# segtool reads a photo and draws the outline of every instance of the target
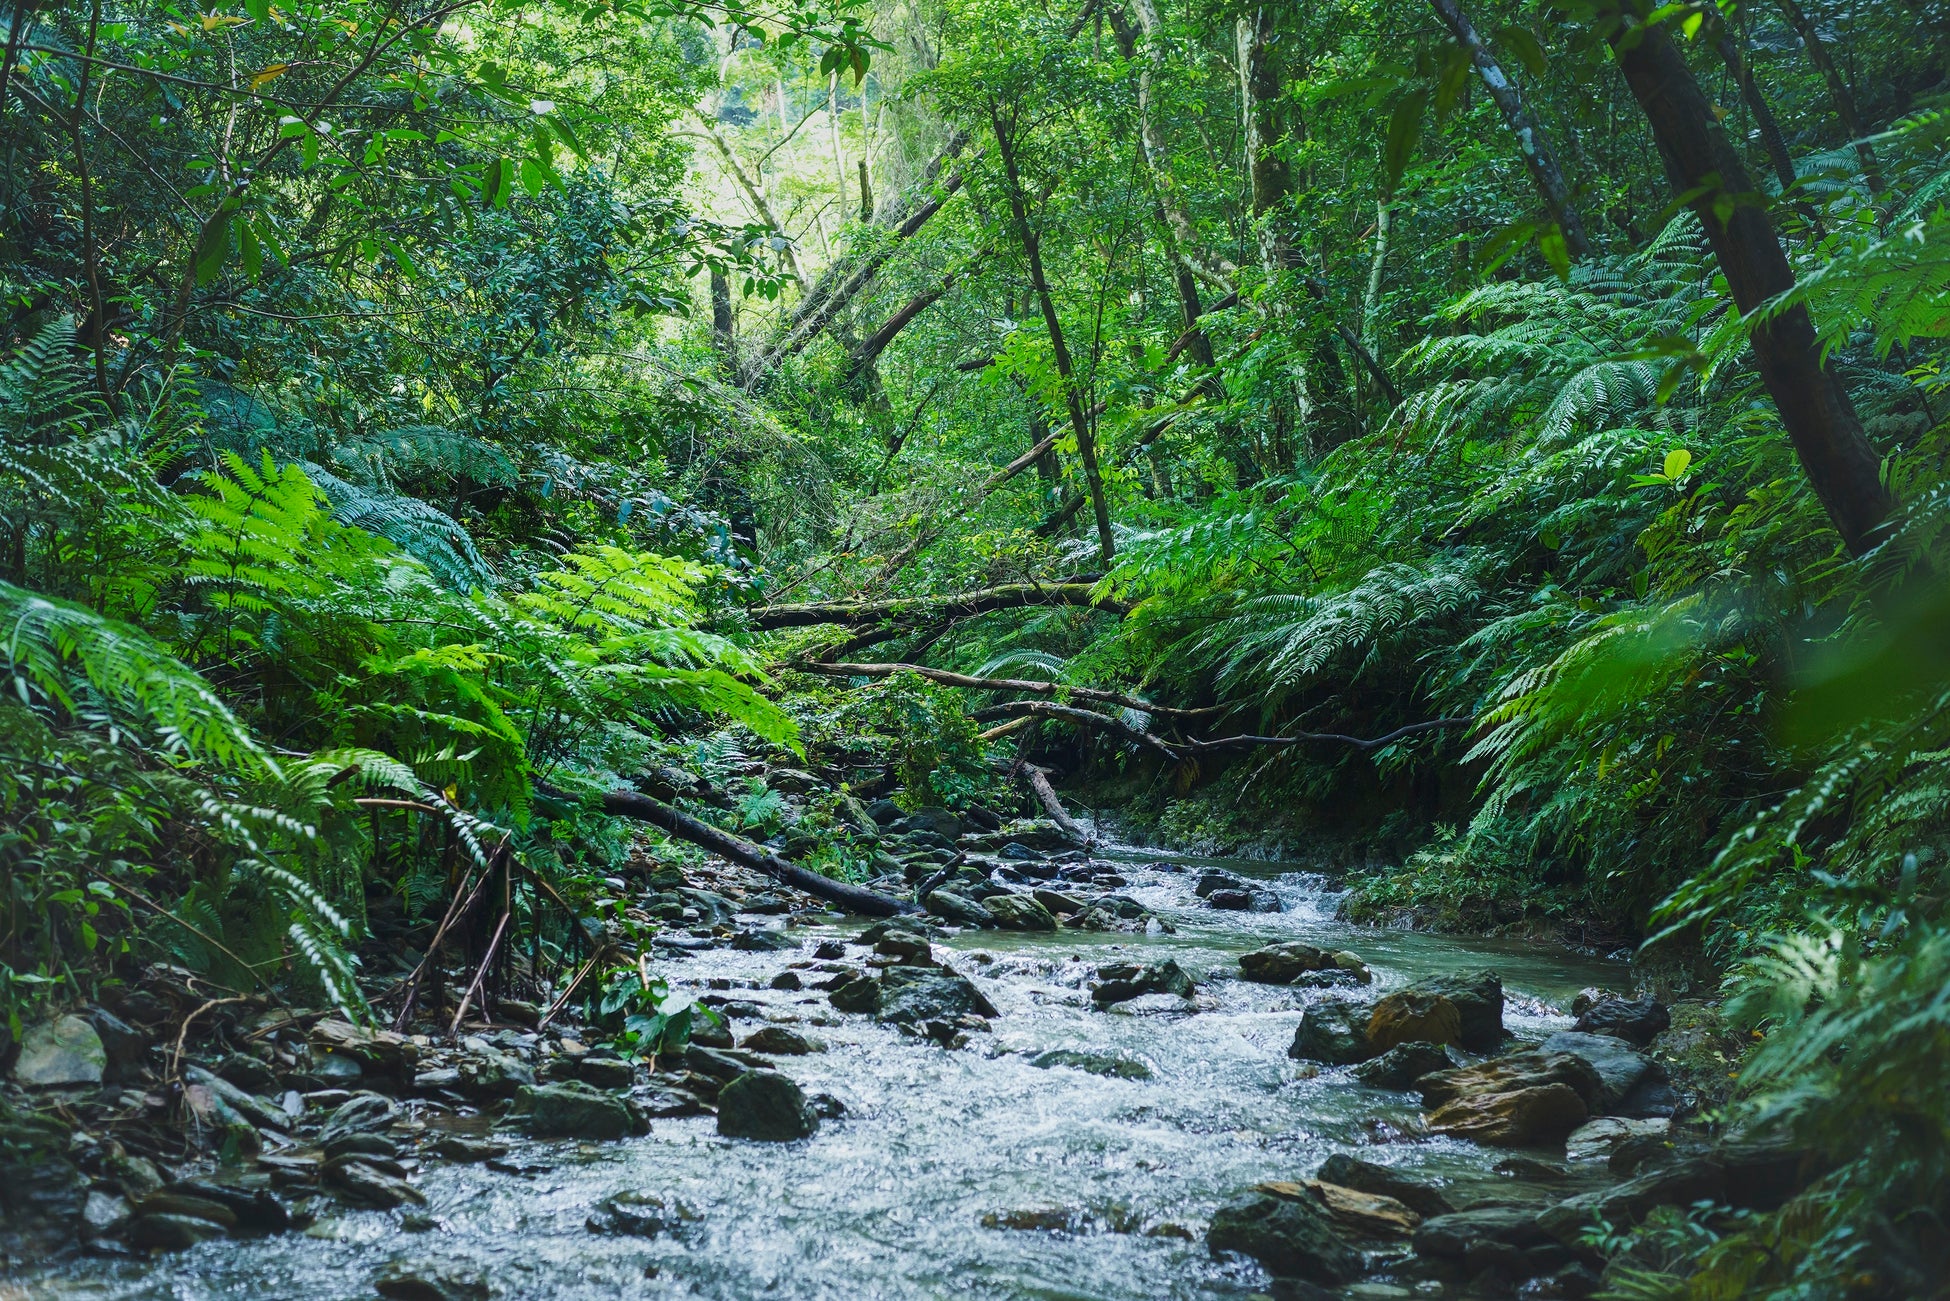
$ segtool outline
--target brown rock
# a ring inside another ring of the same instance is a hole
[[[1431,1132],[1469,1139],[1489,1145],[1510,1147],[1539,1146],[1558,1143],[1587,1120],[1590,1112],[1576,1090],[1563,1083],[1551,1083],[1500,1093],[1473,1094],[1443,1105],[1428,1117]]]
[[[1424,1075],[1418,1082],[1424,1106],[1433,1109],[1470,1096],[1506,1093],[1556,1083],[1567,1085],[1577,1093],[1589,1111],[1597,1110],[1603,1095],[1604,1083],[1590,1064],[1573,1055],[1528,1052],[1506,1055],[1474,1066]]]
[[[1444,995],[1402,990],[1379,999],[1370,1017],[1367,1032],[1370,1045],[1382,1051],[1410,1042],[1449,1045],[1460,1042],[1461,1016],[1456,1004]]]
[[[1316,1180],[1307,1180],[1304,1186],[1327,1210],[1336,1223],[1351,1231],[1370,1236],[1409,1236],[1421,1224],[1421,1216],[1396,1199]]]

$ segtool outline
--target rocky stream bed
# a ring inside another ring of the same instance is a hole
[[[1219,863],[960,828],[918,817],[888,830],[933,914],[864,925],[732,867],[663,892],[677,926],[658,939],[655,967],[723,1016],[678,1060],[631,1064],[518,1006],[449,1040],[362,1032],[332,1015],[250,1006],[209,1012],[218,1033],[159,1043],[139,1018],[172,998],[165,968],[121,1007],[42,1026],[16,1065],[1,1156],[10,1268],[0,1298],[163,1299],[757,1298],[1583,1297],[1598,1285],[1586,1231],[1703,1197],[1766,1206],[1795,1186],[1795,1156],[1711,1135],[1693,1121],[1683,1062],[1701,1043],[1692,1010],[1579,992],[1630,984],[1625,965],[1538,944],[1356,929],[1339,922],[1327,883],[1268,863]],[[202,1141],[185,1149],[154,1140],[162,1114],[187,1115]]]

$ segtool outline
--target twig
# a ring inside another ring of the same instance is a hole
[[[544,1028],[563,1008],[589,973],[603,957],[610,953],[610,947],[606,944],[597,950],[584,965],[561,995],[537,1024],[535,1028],[537,1032]]]
[[[465,1013],[474,996],[480,989],[497,950],[512,918],[512,911],[504,913],[492,937],[489,945],[471,983],[461,1001],[449,1030],[449,1039],[457,1038],[458,1030]]]

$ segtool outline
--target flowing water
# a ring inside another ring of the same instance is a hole
[[[1191,895],[1193,859],[1126,854],[1131,893],[1177,927],[1162,935],[964,933],[936,951],[986,991],[1002,1014],[964,1050],[949,1051],[859,1018],[834,1015],[823,994],[754,989],[796,956],[715,950],[672,960],[664,969],[679,983],[731,979],[739,997],[828,1044],[827,1052],[780,1061],[808,1090],[834,1093],[848,1110],[805,1143],[769,1144],[719,1139],[711,1117],[657,1120],[650,1137],[603,1145],[517,1142],[518,1175],[471,1166],[432,1166],[419,1179],[437,1227],[409,1234],[394,1213],[358,1212],[274,1239],[214,1241],[152,1263],[86,1260],[27,1284],[33,1297],[328,1301],[372,1297],[373,1274],[396,1258],[485,1271],[498,1298],[970,1298],[1131,1299],[1244,1297],[1266,1283],[1251,1265],[1214,1263],[1202,1243],[1203,1223],[1218,1203],[1259,1180],[1303,1178],[1337,1150],[1423,1172],[1452,1185],[1453,1198],[1546,1196],[1489,1171],[1500,1155],[1452,1140],[1413,1138],[1414,1098],[1360,1087],[1339,1071],[1317,1072],[1285,1055],[1308,992],[1236,981],[1237,954],[1282,938],[1353,950],[1373,966],[1376,992],[1431,973],[1489,967],[1501,972],[1511,999],[1505,1022],[1524,1038],[1569,1024],[1551,1010],[1585,984],[1619,983],[1621,967],[1546,946],[1350,927],[1333,919],[1335,900],[1319,879],[1258,861],[1219,864],[1268,881],[1287,905],[1282,914],[1215,913]],[[1201,984],[1197,1014],[1125,1015],[1094,1010],[1084,984],[1098,962],[1173,958]],[[653,1239],[595,1236],[583,1224],[599,1199],[627,1190],[678,1199],[698,1217],[679,1235]],[[1052,1046],[1118,1055],[1149,1066],[1152,1079],[1126,1079],[1031,1066],[1030,1057]],[[858,929],[858,925],[808,929],[807,943]]]

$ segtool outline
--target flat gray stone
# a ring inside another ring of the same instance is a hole
[[[70,1015],[37,1025],[27,1032],[15,1070],[15,1080],[24,1087],[41,1088],[98,1085],[103,1081],[107,1064],[107,1052],[95,1028],[80,1017]]]

